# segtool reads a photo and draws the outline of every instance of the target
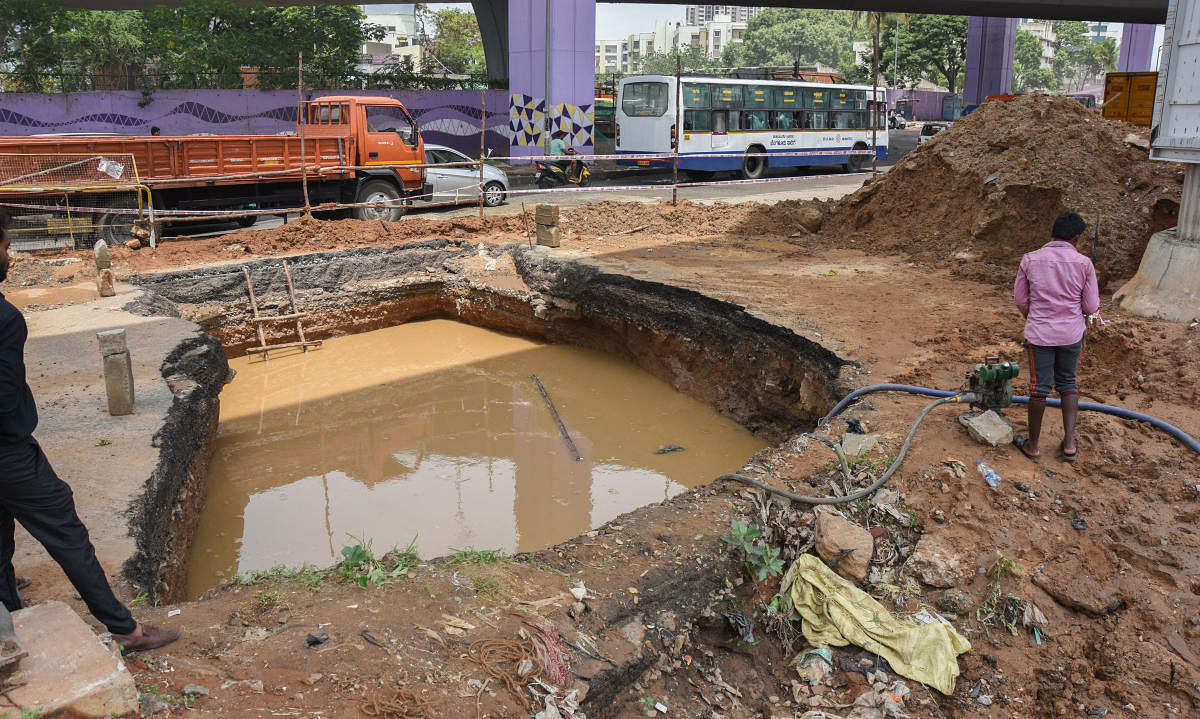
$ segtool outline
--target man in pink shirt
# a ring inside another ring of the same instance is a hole
[[[1078,412],[1078,390],[1075,377],[1086,325],[1086,317],[1099,311],[1098,283],[1092,261],[1076,250],[1073,241],[1087,229],[1084,220],[1075,212],[1065,212],[1054,221],[1051,240],[1040,249],[1023,255],[1014,286],[1014,302],[1026,319],[1024,330],[1030,374],[1030,400],[1028,404],[1028,436],[1016,435],[1013,440],[1018,449],[1033,461],[1040,457],[1039,440],[1046,401],[1053,385],[1060,395],[1064,434],[1059,450],[1063,460],[1074,461],[1077,456],[1075,429]]]

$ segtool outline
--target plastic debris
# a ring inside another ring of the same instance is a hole
[[[743,612],[735,610],[726,610],[721,613],[726,619],[731,627],[739,636],[741,640],[750,643],[754,643],[754,624],[752,619]]]
[[[1072,526],[1077,530],[1084,530],[1088,528],[1088,524],[1085,518],[1077,518],[1072,521]]]
[[[834,667],[832,659],[832,652],[827,648],[819,648],[806,651],[799,655],[795,662],[797,670],[803,678],[807,678],[810,685],[815,685],[832,674]]]
[[[855,700],[848,719],[888,719],[894,717],[907,717],[902,705],[904,698],[910,693],[907,685],[902,681],[898,680],[890,685],[882,682],[876,682],[871,689],[859,695]]]
[[[977,460],[976,465],[978,470],[983,477],[986,483],[991,487],[998,487],[1002,480],[999,474],[988,465],[981,460]]]
[[[329,634],[323,631],[320,635],[316,635],[309,633],[306,637],[306,646],[313,647],[326,643],[329,639]]]
[[[952,694],[959,669],[956,656],[970,650],[971,644],[949,624],[939,621],[923,625],[898,620],[873,598],[832,571],[814,555],[799,556],[790,572],[794,579],[790,589],[795,609],[802,616],[802,631],[809,645],[816,647],[844,646],[853,644],[885,658],[896,673],[930,686],[947,695]]]
[[[654,454],[661,455],[685,451],[684,447],[677,445],[668,445],[655,450]]]

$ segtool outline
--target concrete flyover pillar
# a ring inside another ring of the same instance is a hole
[[[508,24],[511,151],[514,156],[544,155],[552,138],[560,137],[581,152],[590,152],[594,144],[594,86],[595,0],[508,0]]]
[[[1000,18],[971,16],[968,23],[967,57],[963,93],[964,104],[980,104],[988,95],[1010,94],[1012,90],[1012,78],[1017,24],[1017,18]]]
[[[1150,71],[1153,66],[1153,48],[1157,25],[1135,24],[1126,23],[1123,27],[1118,65],[1118,72],[1143,72]]]
[[[1186,164],[1178,226],[1154,234],[1150,239],[1136,274],[1114,296],[1122,308],[1135,314],[1181,322],[1190,322],[1200,318],[1200,164]]]

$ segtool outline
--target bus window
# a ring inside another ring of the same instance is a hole
[[[622,111],[626,116],[635,117],[657,117],[665,115],[668,105],[668,85],[664,82],[638,82],[625,84],[622,89]]]
[[[868,98],[867,100],[868,91],[864,90],[857,90],[852,92],[853,102],[852,106],[856,109],[863,110],[868,108]]]
[[[711,112],[711,131],[715,134],[724,134],[728,132],[727,112],[722,110],[716,110]]]
[[[806,89],[804,92],[804,108],[823,109],[828,106],[828,95],[827,91],[823,90]]]
[[[684,110],[683,125],[685,132],[707,132],[711,130],[712,126],[710,120],[710,112],[706,110]]]
[[[832,113],[833,117],[833,129],[863,129],[865,124],[862,113],[850,111],[836,111]]]
[[[717,85],[713,87],[713,105],[719,107],[742,107],[742,89],[737,86]]]
[[[796,127],[793,116],[793,112],[789,111],[773,111],[771,127],[774,129],[792,129]]]
[[[744,86],[745,107],[762,107],[769,106],[769,101],[771,97],[770,88],[761,86]]]
[[[741,112],[741,120],[740,129],[745,130],[764,130],[768,128],[768,112],[764,110],[749,110]]]
[[[701,84],[685,83],[683,91],[683,103],[684,107],[692,107],[705,108],[710,107],[710,86],[706,84]]]
[[[846,90],[837,90],[832,93],[831,102],[833,108],[836,109],[849,108],[853,107],[853,103],[851,95],[852,91]]]
[[[828,128],[828,113],[823,111],[805,111],[804,116],[805,122],[804,127],[807,129],[824,129]]]
[[[801,106],[801,90],[798,88],[775,88],[773,91],[774,95],[773,106],[779,108],[797,108]]]

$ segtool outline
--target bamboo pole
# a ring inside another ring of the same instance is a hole
[[[307,159],[305,141],[305,133],[306,119],[304,115],[303,82],[303,53],[301,50],[298,54],[298,80],[297,84],[298,96],[297,115],[301,155],[302,187],[304,203],[304,219],[311,219],[311,208],[308,189],[307,176]]]
[[[682,130],[681,121],[682,88],[681,81],[681,57],[677,48],[676,55],[677,62],[675,91],[676,97],[676,112],[675,135],[673,143],[673,150],[674,154],[673,161],[672,205],[677,206],[679,147]]]
[[[481,119],[480,142],[479,175],[479,218],[482,220],[484,216],[484,162],[486,154],[486,90],[480,90],[481,104]]]

